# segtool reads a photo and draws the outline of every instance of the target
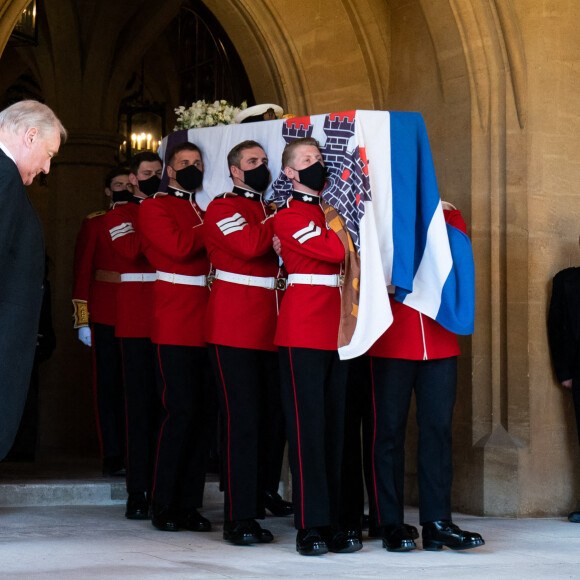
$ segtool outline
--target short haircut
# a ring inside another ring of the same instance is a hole
[[[295,140],[290,143],[284,148],[282,156],[282,165],[281,169],[283,170],[290,165],[293,161],[296,148],[300,146],[316,146],[320,152],[320,146],[319,142],[315,139],[310,137],[300,138]]]
[[[132,157],[131,162],[129,168],[131,173],[135,175],[138,171],[141,164],[145,162],[157,162],[162,163],[160,157],[155,153],[149,151],[145,151],[136,155]]]
[[[0,112],[0,131],[4,131],[16,135],[24,133],[30,128],[36,128],[41,138],[46,138],[46,136],[52,132],[59,132],[62,144],[67,140],[67,132],[61,122],[52,110],[46,105],[34,100],[23,100],[12,105]]]
[[[198,146],[190,142],[186,142],[175,146],[169,153],[166,157],[167,163],[168,165],[172,165],[173,161],[177,154],[183,151],[197,151],[203,160],[203,156],[201,150]]]
[[[105,187],[110,189],[113,179],[119,176],[124,175],[129,175],[130,171],[127,167],[122,166],[118,166],[112,170],[106,175],[105,180]]]
[[[247,140],[238,144],[232,148],[227,157],[228,169],[232,166],[239,168],[240,166],[240,161],[242,156],[242,152],[245,150],[257,147],[264,150],[260,143],[252,140]]]

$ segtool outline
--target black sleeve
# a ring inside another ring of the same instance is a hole
[[[574,370],[578,348],[577,333],[574,327],[576,319],[570,306],[577,308],[577,305],[568,305],[565,290],[565,281],[571,276],[577,276],[576,269],[568,269],[558,273],[554,278],[548,317],[548,338],[554,367],[557,377],[560,382],[573,378]]]

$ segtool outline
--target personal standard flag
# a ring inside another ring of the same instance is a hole
[[[205,168],[203,188],[196,198],[203,210],[212,198],[232,188],[226,160],[229,149],[248,138],[258,141],[268,154],[271,174],[279,177],[271,184],[266,197],[280,205],[290,194],[291,184],[281,171],[281,154],[286,144],[300,137],[314,137],[320,144],[330,176],[321,197],[326,204],[327,223],[337,231],[346,248],[346,280],[343,288],[341,326],[337,347],[342,359],[363,355],[392,323],[387,287],[394,286],[396,299],[432,318],[454,333],[469,334],[473,332],[474,316],[474,267],[470,241],[466,235],[445,223],[427,133],[422,116],[418,113],[375,111],[352,111],[340,113],[177,131],[164,138],[160,153],[163,157],[174,146],[187,140],[196,143],[202,150]]]

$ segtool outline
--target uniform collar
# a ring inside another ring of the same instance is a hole
[[[302,192],[294,191],[291,192],[291,197],[295,200],[314,205],[320,205],[320,196],[316,196],[307,194]]]
[[[14,157],[5,144],[0,141],[0,148],[6,155],[8,157],[15,163],[16,163],[16,161]]]
[[[241,197],[251,200],[260,202],[263,201],[261,192],[260,193],[236,186],[234,186],[232,192],[236,194]]]
[[[167,194],[171,196],[189,201],[195,201],[195,192],[188,192],[172,187],[168,187]]]

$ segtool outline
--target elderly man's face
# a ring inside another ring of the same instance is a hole
[[[26,133],[26,145],[16,162],[23,181],[24,185],[30,185],[39,173],[49,174],[51,161],[58,151],[60,144],[60,134],[57,130],[41,137],[37,130],[31,129]]]

